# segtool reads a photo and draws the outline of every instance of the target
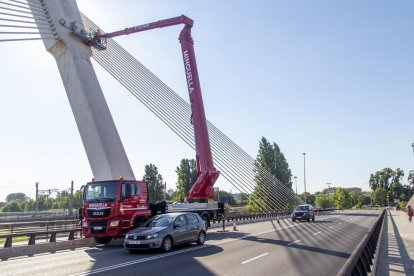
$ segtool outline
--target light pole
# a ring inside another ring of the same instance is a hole
[[[307,203],[306,186],[306,164],[305,159],[306,153],[303,153],[304,169],[304,192],[305,190],[304,194],[305,204]]]
[[[413,157],[414,155],[414,143],[412,143],[413,153]]]
[[[297,196],[297,176],[294,176],[295,182],[295,192]]]
[[[328,186],[328,195],[329,207],[331,207],[330,196],[330,185],[333,183],[326,183]]]

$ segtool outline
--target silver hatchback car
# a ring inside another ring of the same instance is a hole
[[[158,215],[152,218],[141,227],[131,230],[126,236],[124,240],[124,247],[131,251],[141,249],[161,248],[163,251],[167,252],[171,250],[173,246],[178,244],[195,242],[199,245],[203,245],[206,239],[206,230],[204,222],[197,213],[169,213]]]

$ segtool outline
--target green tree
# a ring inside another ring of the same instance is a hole
[[[83,203],[83,191],[81,190],[77,190],[74,194],[73,203],[73,207],[74,209],[78,209],[82,207]]]
[[[153,203],[164,200],[165,198],[165,189],[166,185],[163,181],[162,175],[158,173],[158,169],[155,165],[151,164],[145,166],[145,173],[143,177],[143,180],[148,179],[150,180],[148,187],[149,196],[149,200],[152,204]]]
[[[29,199],[25,200],[27,201],[22,202],[21,207],[22,210],[26,212],[33,211],[35,211],[35,207],[36,205],[35,200],[29,198]]]
[[[414,170],[411,170],[409,173],[408,177],[407,178],[409,184],[407,185],[410,187],[411,191],[414,191]]]
[[[16,200],[21,201],[21,202],[26,200],[27,199],[29,198],[23,193],[12,193],[8,195],[7,194],[6,201],[6,202],[10,202],[14,200]]]
[[[290,208],[292,204],[288,198],[281,196],[282,192],[283,187],[280,186],[275,183],[269,183],[271,179],[267,174],[268,172],[273,175],[276,179],[272,181],[281,181],[283,186],[291,190],[292,184],[291,178],[292,176],[291,171],[283,153],[280,150],[279,146],[275,143],[271,144],[266,138],[262,137],[259,143],[259,149],[255,164],[256,166],[255,173],[255,181],[256,185],[249,202],[248,206],[249,210],[257,210],[264,209],[271,210],[277,208]],[[274,197],[278,195],[280,196],[277,200]]]
[[[177,177],[177,181],[176,185],[177,189],[174,196],[175,201],[182,202],[184,202],[185,199],[188,195],[190,189],[195,182],[197,178],[198,171],[197,170],[196,163],[194,159],[182,159],[180,163],[180,166],[176,168]]]
[[[390,191],[391,191],[390,195],[390,199],[399,199],[403,193],[404,192],[402,183],[401,182],[402,178],[404,177],[404,173],[401,169],[397,168],[393,173],[390,185]]]
[[[358,203],[360,203],[362,205],[369,205],[371,202],[371,198],[369,196],[362,194],[361,193],[358,197]]]
[[[2,209],[3,212],[20,212],[22,211],[21,206],[21,201],[19,200],[10,200],[12,201],[8,201],[7,203]]]
[[[320,193],[316,196],[315,201],[315,206],[318,208],[328,208],[330,204],[329,195],[324,193]]]
[[[312,193],[307,192],[305,193],[305,192],[299,195],[299,196],[304,202],[305,200],[305,195],[306,193],[306,203],[308,204],[315,205],[315,202],[316,196],[311,194]]]
[[[376,190],[372,191],[371,196],[372,201],[374,205],[381,206],[386,206],[387,204],[387,192],[386,190],[381,188],[377,188]]]
[[[336,209],[347,209],[352,207],[351,200],[350,192],[342,188],[337,188],[334,195],[333,199],[334,203]]]

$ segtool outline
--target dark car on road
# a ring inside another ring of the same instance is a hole
[[[124,247],[131,251],[139,249],[143,249],[160,248],[166,252],[170,251],[174,245],[195,242],[199,245],[203,245],[206,238],[206,232],[205,223],[197,213],[169,213],[155,216],[142,226],[132,230],[127,234],[124,240]]]
[[[291,216],[292,218],[292,222],[294,222],[297,220],[305,220],[309,222],[310,220],[315,221],[315,215],[313,206],[309,204],[304,204],[296,206]]]

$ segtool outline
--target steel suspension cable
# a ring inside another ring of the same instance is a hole
[[[187,144],[194,148],[194,144],[192,140],[185,140]],[[112,61],[113,61],[113,56],[111,57],[110,55],[109,60]],[[174,126],[170,124],[169,127],[174,130],[173,127]],[[234,181],[228,181],[234,186],[236,186],[231,182],[236,182]],[[109,71],[113,76],[113,72],[112,74],[105,66],[103,67]],[[151,89],[150,93],[151,92],[154,92],[155,89]],[[148,103],[144,103],[148,108]],[[154,100],[157,101],[160,99],[162,99],[162,96],[161,98]],[[183,135],[181,135],[180,136],[183,140]],[[130,90],[132,89],[127,87],[128,90]],[[121,83],[125,86],[125,85],[122,81]],[[161,119],[159,115],[155,114],[160,118]],[[280,192],[284,192],[283,189],[282,191],[278,191]],[[137,97],[137,95],[135,92],[135,96]],[[113,64],[110,66],[113,67]],[[126,80],[129,80],[127,77]],[[240,189],[240,185],[239,188],[237,189]],[[94,58],[96,56],[95,54]],[[100,61],[98,60],[97,60],[98,62]],[[175,131],[174,131],[174,132],[178,133]],[[191,139],[193,139],[192,136]],[[223,152],[222,151],[218,151],[221,152]],[[110,61],[109,64],[111,63]],[[166,123],[164,120],[163,121]],[[190,127],[191,129],[191,124]],[[253,160],[251,157],[250,158]],[[287,189],[286,186],[285,188]],[[220,148],[218,149],[220,150]],[[242,190],[244,190],[243,188]],[[187,109],[188,111],[188,108]],[[188,122],[188,119],[187,120]]]

